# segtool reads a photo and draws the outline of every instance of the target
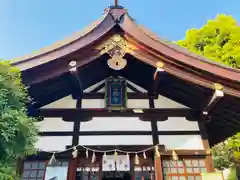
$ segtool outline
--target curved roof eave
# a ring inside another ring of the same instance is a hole
[[[176,49],[182,53],[185,53],[203,61],[204,61],[213,65],[220,66],[220,67],[235,71],[239,72],[240,74],[240,70],[238,69],[233,68],[228,66],[224,64],[221,64],[217,62],[210,60],[201,55],[199,55],[190,51],[187,49],[176,44],[175,44],[172,42],[160,37],[156,34],[145,27],[141,25],[138,25],[139,29],[143,31],[143,33],[144,33],[154,40],[158,42],[164,43],[165,44],[172,48]]]
[[[225,79],[229,79],[233,81],[240,82],[240,70],[229,68],[213,62],[199,55],[190,52],[186,49],[172,43],[167,42],[161,39],[156,37],[153,33],[148,31],[144,28],[140,28],[131,18],[128,14],[126,10],[122,8],[111,7],[100,20],[96,21],[84,30],[75,34],[69,38],[59,42],[49,47],[45,48],[38,53],[25,56],[12,62],[12,65],[18,66],[22,71],[35,67],[54,60],[62,57],[75,51],[83,48],[97,40],[107,34],[117,23],[125,33],[131,37],[151,51],[155,52],[160,55],[163,55],[170,58],[179,63],[182,63],[194,68],[201,70]]]
[[[12,65],[17,66],[23,71],[31,68],[51,61],[56,59],[73,52],[82,48],[89,44],[98,39],[108,32],[115,24],[114,20],[109,15],[109,9],[103,16],[103,17],[86,27],[82,30],[78,32],[77,32],[70,36],[51,45],[43,48],[41,49],[37,52],[29,54],[26,55],[18,58],[13,59],[11,63]],[[95,29],[100,29],[98,32],[93,34],[92,32],[97,30]],[[85,39],[85,42],[79,43],[79,41],[84,41]],[[90,38],[88,37],[86,39],[86,36],[91,36]],[[78,43],[78,46],[75,46],[76,43]],[[65,47],[68,50],[64,50]],[[27,63],[29,65],[23,65]],[[59,51],[61,52],[63,53],[59,53]],[[53,52],[57,52],[56,54]],[[103,28],[99,27],[102,26]]]
[[[126,12],[126,17],[125,15],[124,19],[120,25],[120,26],[126,33],[132,37],[138,42],[143,45],[151,49],[152,49],[160,54],[163,54],[177,61],[191,66],[198,69],[205,71],[223,78],[226,79],[226,78],[235,81],[240,82],[240,70],[227,67],[217,63],[211,61],[201,56],[190,52],[186,49],[174,44],[167,43],[162,40],[151,37],[149,34],[132,21],[128,14]]]

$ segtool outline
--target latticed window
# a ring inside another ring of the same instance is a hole
[[[23,172],[22,176],[22,180],[44,180],[45,171],[46,167],[46,162],[42,161],[36,161],[32,162],[24,162]]]
[[[202,172],[206,172],[205,163],[206,162],[202,159],[186,159],[182,160],[177,160],[179,161],[171,160],[164,160],[163,163],[163,167],[164,179],[167,180],[201,180],[201,174]]]
[[[143,166],[139,167],[135,167],[134,170],[135,180],[155,180],[155,174],[154,167],[152,166]]]
[[[44,180],[45,176],[47,176],[47,161],[25,161],[24,164],[22,176],[22,180]],[[68,167],[68,162],[64,161],[58,161],[55,165],[54,167]],[[62,174],[57,172],[59,172],[59,171],[63,172],[64,170],[55,169],[56,173],[62,176]],[[52,174],[51,171],[50,173]]]

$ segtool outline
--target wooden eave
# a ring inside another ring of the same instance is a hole
[[[199,111],[203,110],[204,106],[211,97],[214,92],[214,83],[219,83],[223,85],[224,97],[216,106],[213,110],[211,116],[211,121],[207,122],[207,128],[209,133],[212,138],[211,143],[213,144],[238,131],[240,126],[240,114],[239,110],[240,102],[240,70],[229,68],[212,62],[200,56],[190,53],[184,49],[155,37],[138,26],[129,16],[126,10],[120,7],[111,7],[103,18],[82,34],[80,33],[68,41],[57,46],[48,48],[36,55],[31,55],[12,63],[12,65],[19,67],[22,71],[23,82],[29,86],[29,93],[34,99],[33,107],[37,109],[49,103],[73,93],[74,89],[71,84],[68,63],[73,60],[77,62],[77,67],[79,70],[79,77],[82,78],[84,89],[92,85],[113,74],[124,75],[127,79],[148,90],[153,82],[152,78],[156,68],[156,63],[161,60],[164,64],[165,73],[160,74],[159,85],[156,92],[177,102]],[[120,72],[114,72],[106,65],[105,61],[109,58],[107,54],[101,55],[99,51],[96,47],[117,32],[130,43],[138,47],[131,53],[125,55],[128,62],[128,66]],[[140,77],[144,71],[144,78]]]
[[[156,68],[156,62],[162,61],[166,64],[164,68],[165,71],[180,78],[208,88],[213,88],[213,83],[221,83],[224,87],[225,93],[240,97],[240,71],[236,69],[228,68],[209,61],[204,58],[186,51],[176,45],[171,44],[152,37],[141,29],[129,16],[126,10],[120,7],[115,7],[109,9],[104,18],[93,25],[78,38],[75,37],[73,41],[67,41],[67,43],[55,48],[49,48],[49,51],[45,51],[34,56],[28,56],[29,58],[22,59],[11,64],[17,66],[23,71],[27,71],[36,68],[41,69],[41,66],[45,66],[52,63],[55,63],[54,70],[51,75],[47,77],[47,79],[58,76],[62,73],[66,72],[67,68],[62,71],[57,71],[61,66],[59,65],[60,61],[66,61],[70,55],[78,52],[84,54],[84,49],[90,48],[94,49],[92,45],[105,39],[113,28],[117,26],[122,30],[121,35],[125,37],[130,42],[137,46],[138,48],[134,54],[137,58]],[[85,54],[83,58],[78,58],[78,67],[82,66],[96,59],[100,55],[95,50],[95,53],[89,51],[90,54]],[[66,62],[62,62],[66,67]],[[34,82],[38,84],[38,81]],[[55,62],[59,61],[59,63]]]

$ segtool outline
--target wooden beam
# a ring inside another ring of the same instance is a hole
[[[77,64],[76,61],[71,61],[69,64],[69,71],[72,76],[71,75],[73,82],[74,86],[73,93],[73,97],[74,99],[78,99],[81,100],[82,98],[83,90],[83,86],[80,78],[78,74]]]
[[[80,130],[80,123],[82,122],[78,121],[74,121],[73,129],[72,138],[72,146],[75,146],[79,144],[79,136],[78,134]],[[76,104],[76,108],[79,109],[81,108],[81,99],[78,99]]]
[[[83,99],[104,99],[105,97],[105,93],[101,92],[90,92],[88,93],[83,93]],[[128,99],[148,99],[148,93],[143,93],[139,92],[141,93],[128,92],[127,95]],[[157,96],[154,96],[155,99],[157,99]]]
[[[140,93],[144,93],[142,92],[133,86],[129,83],[128,82],[126,86],[134,92],[137,93],[142,94]]]
[[[107,109],[69,109],[63,109],[50,108],[46,109],[40,109],[36,111],[35,110],[34,116],[53,117],[61,117],[65,119],[63,120],[76,119],[80,119],[77,117],[83,117],[81,116],[89,117],[89,121],[92,117],[110,117],[114,116],[123,117],[141,117],[149,117],[149,118],[153,117],[158,121],[163,120],[167,120],[168,117],[196,117],[199,113],[199,111],[191,109],[183,108],[173,108],[175,109],[168,108],[162,109],[164,108],[146,109],[142,109],[140,110],[144,113],[139,113],[134,110],[136,109],[125,109],[121,111],[110,111]],[[82,121],[84,120],[79,120]]]
[[[158,86],[160,82],[160,77],[159,77],[161,72],[164,72],[163,66],[164,68],[164,63],[163,63],[159,61],[158,63],[157,61],[157,67],[153,77],[153,83],[152,87],[150,91],[152,92],[149,92],[153,94],[151,95],[157,95],[158,93]]]
[[[203,110],[201,114],[201,117],[199,117],[203,120],[207,120],[209,116],[209,115],[213,109],[220,100],[220,99],[224,97],[223,86],[221,84],[215,83],[214,86],[215,91],[214,92],[210,99],[209,100],[207,104]]]
[[[103,82],[92,90],[91,93],[96,93],[100,90],[105,87],[105,81]],[[85,94],[86,94],[86,93],[85,92]]]
[[[210,151],[210,147],[208,139],[208,135],[204,122],[200,122],[200,120],[198,123],[201,135],[203,146],[207,153],[207,155],[205,159],[205,161],[207,172],[214,172],[214,166],[212,157]]]
[[[81,131],[79,128],[78,131],[74,131],[77,129],[75,127],[73,131],[52,131],[48,132],[44,131],[45,132],[39,132],[38,135],[41,136],[82,136],[121,136],[123,135],[128,136],[137,135],[142,136],[149,135],[153,135],[152,131]],[[200,133],[200,131],[161,131],[155,130],[155,134],[157,138],[159,134],[160,135],[167,135],[165,136],[172,135],[176,136],[187,135],[199,135]],[[158,144],[160,143],[153,140],[156,144]],[[75,122],[79,124],[79,121],[77,121]],[[73,145],[76,145],[74,142]],[[155,122],[157,121],[152,121]]]
[[[159,140],[157,132],[158,132],[157,121],[152,119],[151,120],[151,125],[152,135],[153,143],[154,145],[158,145],[159,144]],[[155,108],[154,99],[151,97],[149,97],[149,108],[153,109]]]

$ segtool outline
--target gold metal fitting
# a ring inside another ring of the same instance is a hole
[[[215,90],[223,90],[223,86],[222,85],[218,83],[214,83],[214,86]]]
[[[157,68],[163,68],[164,67],[164,63],[160,61],[159,60],[156,64]]]

